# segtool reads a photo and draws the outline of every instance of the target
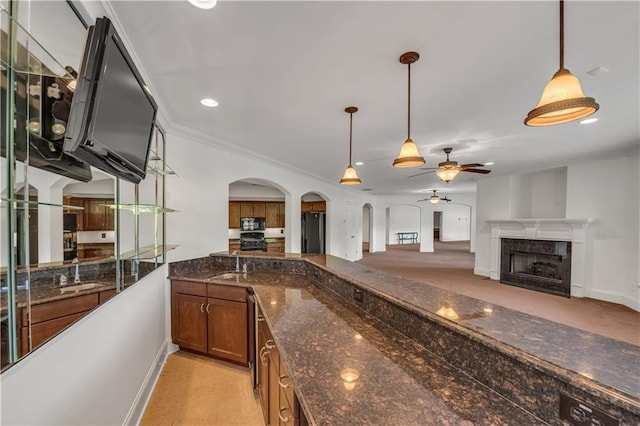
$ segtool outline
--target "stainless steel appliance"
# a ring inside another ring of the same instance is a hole
[[[240,225],[241,231],[264,231],[266,227],[266,217],[240,217]]]
[[[264,238],[264,232],[242,232],[240,236],[240,251],[267,251],[267,244]]]
[[[301,221],[302,226],[301,233],[301,253],[312,253],[325,254],[325,238],[326,214],[321,212],[315,212],[313,213],[303,213]]]

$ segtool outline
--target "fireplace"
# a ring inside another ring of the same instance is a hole
[[[571,242],[565,241],[555,241],[501,238],[500,273],[500,282],[512,285],[567,297],[571,296]]]

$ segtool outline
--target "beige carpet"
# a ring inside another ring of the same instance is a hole
[[[622,305],[586,298],[566,298],[507,285],[473,274],[474,262],[474,254],[469,252],[469,242],[446,242],[434,241],[434,253],[419,253],[419,245],[389,245],[386,252],[376,253],[364,252],[364,257],[359,263],[416,281],[428,284],[533,315],[637,345],[640,345],[640,313]]]
[[[264,422],[258,398],[252,389],[250,375],[248,369],[202,356],[181,351],[169,355],[162,371],[140,424],[144,426],[179,425],[228,425],[263,426]]]

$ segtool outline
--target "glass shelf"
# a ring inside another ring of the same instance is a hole
[[[6,8],[0,5],[0,16],[1,22],[0,27],[8,30],[3,30],[0,34],[1,45],[0,50],[0,65],[4,70],[11,69],[20,73],[42,76],[58,77],[71,80],[75,78],[67,72],[64,66],[59,63],[36,39],[32,37],[26,29],[10,15]],[[10,51],[8,40],[8,33],[15,24],[15,36],[17,48],[13,53],[12,58],[9,57]]]
[[[137,254],[133,251],[126,252],[122,254],[121,259],[128,260],[138,260],[153,259],[164,254],[169,251],[174,249],[179,246],[176,244],[166,244],[163,249],[163,245],[151,245],[140,248]]]
[[[147,168],[147,172],[162,176],[173,175],[177,175],[175,171],[151,148],[149,158],[149,163]]]
[[[2,208],[6,208],[6,203],[12,203],[25,204],[39,206],[45,206],[63,208],[69,210],[84,210],[84,207],[68,205],[40,202],[28,200],[20,199],[6,198],[2,197],[1,200],[1,204],[0,204]]]
[[[155,213],[153,214],[162,213],[166,213],[177,212],[177,210],[156,205],[150,204],[103,204],[112,209],[128,210],[135,214],[146,213]]]

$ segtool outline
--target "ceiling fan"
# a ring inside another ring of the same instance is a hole
[[[428,201],[435,205],[436,204],[440,201],[442,201],[449,202],[453,200],[447,198],[447,196],[441,197],[439,197],[436,193],[437,190],[431,190],[433,191],[433,195],[428,198],[422,199],[417,202]]]
[[[455,178],[459,172],[468,172],[484,174],[490,173],[490,170],[476,168],[479,167],[483,167],[485,164],[473,163],[460,165],[455,161],[450,161],[449,156],[453,149],[451,148],[444,148],[443,150],[446,155],[446,161],[439,163],[438,168],[421,168],[421,170],[430,170],[425,172],[409,176],[409,178],[414,177],[433,172],[435,172],[442,181],[448,182]]]

